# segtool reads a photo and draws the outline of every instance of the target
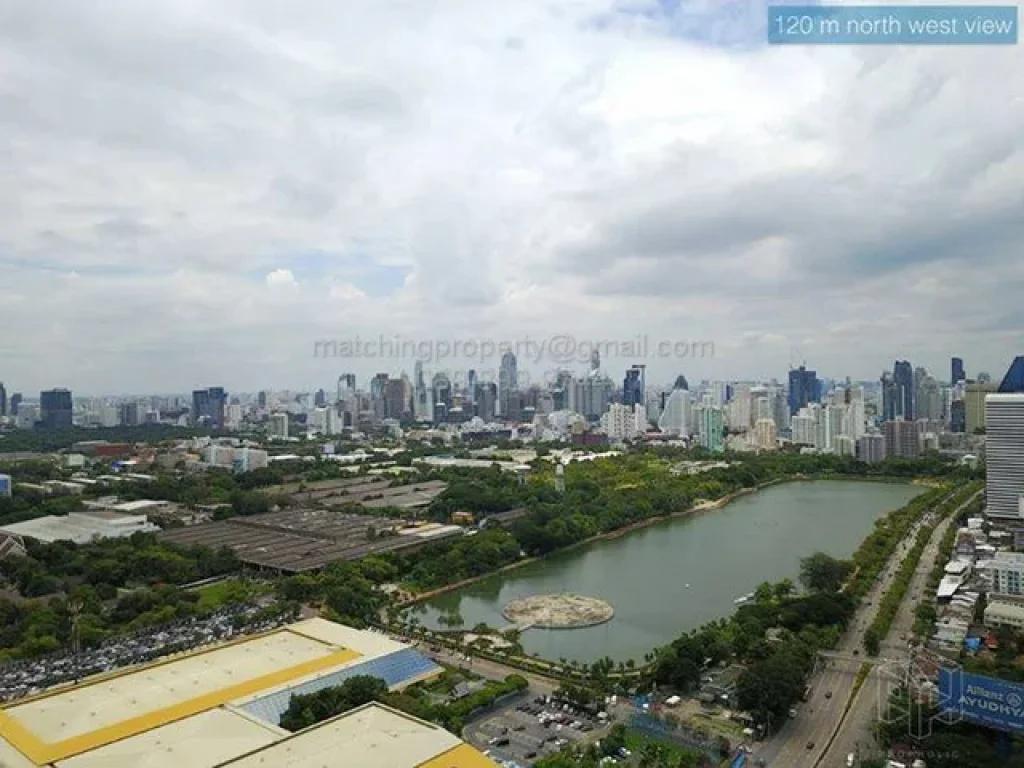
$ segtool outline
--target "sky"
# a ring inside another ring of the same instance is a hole
[[[527,343],[604,345],[603,366],[616,380],[634,362],[648,365],[648,381],[778,378],[804,360],[824,376],[874,379],[898,357],[948,378],[950,354],[964,356],[969,375],[988,369],[997,379],[1024,345],[1024,63],[1020,47],[776,47],[765,45],[765,4],[732,0],[289,0],[52,0],[0,3],[0,379],[11,393],[64,385],[81,394],[181,392],[218,384],[230,390],[331,388],[340,373],[413,372],[414,357],[363,350],[359,356],[315,356],[316,341],[395,338],[417,343]],[[428,357],[426,369],[498,368],[498,353],[470,359]],[[519,363],[541,376],[566,356],[548,352]],[[639,336],[649,339],[646,358],[624,344]],[[657,354],[661,342],[682,342],[684,353]]]

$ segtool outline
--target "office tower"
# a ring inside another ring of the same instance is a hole
[[[964,399],[954,400],[950,403],[950,431],[956,433],[962,433],[966,432],[966,404]]]
[[[475,369],[469,369],[467,372],[467,376],[466,389],[467,399],[470,405],[475,406],[476,400],[476,392],[478,381],[477,373]]]
[[[508,402],[511,392],[517,389],[518,385],[517,360],[516,356],[510,351],[503,354],[500,364],[498,388],[499,402],[499,412],[504,416],[508,411]]]
[[[661,414],[659,418],[658,424],[661,431],[674,436],[686,436],[690,434],[689,427],[691,419],[691,394],[684,388],[675,388],[667,397]]]
[[[965,426],[967,434],[975,434],[978,430],[986,429],[986,417],[985,400],[988,395],[996,392],[996,387],[990,382],[967,383],[964,396],[965,410]]]
[[[988,394],[985,400],[986,422],[986,487],[987,513],[990,517],[1024,519],[1024,394],[998,394]]]
[[[7,395],[6,390],[2,382],[0,382],[0,417],[3,417],[7,415],[8,406]]]
[[[483,382],[478,384],[477,397],[477,416],[485,422],[493,422],[496,416],[497,394],[497,388],[495,382]]]
[[[1003,394],[1018,393],[1024,393],[1024,356],[1017,356],[1011,364],[998,388],[998,392]]]
[[[193,391],[192,417],[195,424],[203,424],[218,429],[223,428],[225,421],[225,409],[227,398],[225,390],[221,387],[213,387],[205,389]]]
[[[770,396],[764,395],[758,395],[754,402],[754,406],[753,417],[755,421],[765,419],[771,419],[774,423],[774,411],[772,405],[772,400]]]
[[[645,386],[645,366],[639,365],[635,365],[627,370],[623,385],[623,404],[629,406],[644,404]]]
[[[451,381],[444,372],[439,372],[434,375],[431,385],[432,401],[432,420],[436,425],[447,421],[449,412],[453,405],[453,393]]]
[[[21,392],[16,392],[11,395],[9,403],[9,415],[13,417],[18,416],[19,408],[23,398]]]
[[[881,433],[864,434],[857,442],[857,456],[859,460],[868,463],[876,463],[885,459],[886,455],[886,439]]]
[[[918,427],[915,422],[896,419],[882,424],[882,431],[885,441],[885,452],[887,457],[913,458],[919,455],[919,434]]]
[[[756,447],[761,450],[772,450],[776,448],[777,442],[777,428],[773,419],[769,418],[760,418],[755,422],[754,429],[754,437]]]
[[[262,409],[267,407],[268,395],[266,391],[260,391],[257,397],[257,401],[258,407]]]
[[[595,376],[599,375],[600,369],[600,353],[598,347],[592,350],[590,357],[590,375]]]
[[[789,383],[788,402],[791,415],[795,415],[809,403],[818,401],[820,397],[820,387],[815,371],[806,369],[802,364],[800,368],[789,370]]]
[[[700,445],[712,452],[722,452],[724,448],[724,414],[722,408],[707,402],[700,407],[698,437]]]
[[[119,422],[125,426],[135,426],[139,424],[139,408],[137,402],[127,402],[120,405]]]
[[[908,421],[916,420],[916,407],[915,398],[916,390],[913,369],[909,361],[895,361],[893,371],[894,392],[896,399],[895,406],[896,418],[902,418]]]
[[[414,367],[414,376],[412,385],[413,413],[416,421],[428,421],[432,419],[433,407],[430,389],[426,383],[423,362],[417,361]]]
[[[285,439],[289,437],[289,418],[287,413],[281,412],[270,413],[269,422],[269,435],[273,437]]]
[[[68,389],[59,388],[40,392],[40,427],[47,429],[55,429],[72,427],[73,421],[73,401],[72,394]]]
[[[943,415],[943,407],[940,387],[936,379],[925,372],[917,377],[916,400],[916,419],[941,420]]]
[[[965,381],[966,378],[964,366],[962,358],[958,357],[951,357],[951,384],[956,384],[961,381]]]
[[[314,395],[314,407],[320,408],[326,406],[326,395],[325,390],[321,388],[316,391]]]
[[[570,390],[573,385],[573,379],[571,373],[565,370],[561,370],[556,373],[554,384],[551,391],[552,397],[552,406],[555,411],[569,410],[569,402]]]

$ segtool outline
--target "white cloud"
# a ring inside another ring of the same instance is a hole
[[[649,361],[651,379],[784,375],[791,346],[825,375],[873,377],[897,355],[945,372],[949,354],[965,355],[969,369],[999,371],[1014,353],[1024,322],[1019,306],[1024,198],[1024,64],[1016,48],[772,48],[762,45],[764,8],[756,3],[693,1],[667,16],[659,4],[550,0],[460,3],[228,0],[224,3],[96,0],[71,4],[21,3],[0,12],[0,146],[0,294],[0,377],[11,390],[63,385],[90,392],[325,385],[345,367],[365,376],[382,361],[316,361],[312,340],[344,334],[508,338],[574,333],[587,338],[712,339],[723,353],[713,360]]]

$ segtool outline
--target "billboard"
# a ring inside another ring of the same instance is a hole
[[[1003,731],[1024,733],[1024,685],[988,677],[967,673],[959,669],[940,669],[939,674],[939,707],[943,712],[956,714],[964,720]]]

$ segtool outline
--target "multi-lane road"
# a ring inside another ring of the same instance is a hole
[[[881,576],[863,599],[837,649],[837,653],[846,659],[828,659],[811,678],[809,698],[797,708],[796,716],[788,721],[773,738],[754,754],[772,767],[845,766],[847,755],[860,749],[863,754],[871,743],[871,727],[877,721],[874,692],[877,688],[871,675],[861,687],[848,716],[844,716],[861,663],[864,634],[877,615],[879,601],[891,586],[900,566],[912,548],[921,528],[936,522],[934,508],[916,522],[892,556]],[[921,559],[889,633],[882,643],[881,656],[903,658],[907,652],[907,640],[914,621],[915,595],[920,596],[935,559],[942,536],[956,515],[952,515],[936,528]]]
[[[817,765],[823,768],[839,768],[847,765],[847,756],[853,753],[858,761],[882,756],[873,739],[873,728],[879,719],[886,701],[889,683],[881,676],[887,674],[881,667],[875,667],[858,692],[830,747]],[[881,644],[880,658],[903,663],[909,659],[909,641],[915,619],[915,609],[926,588],[929,574],[936,561],[942,539],[960,511],[976,497],[975,494],[935,528],[923,552],[904,598],[899,607],[891,628]]]

